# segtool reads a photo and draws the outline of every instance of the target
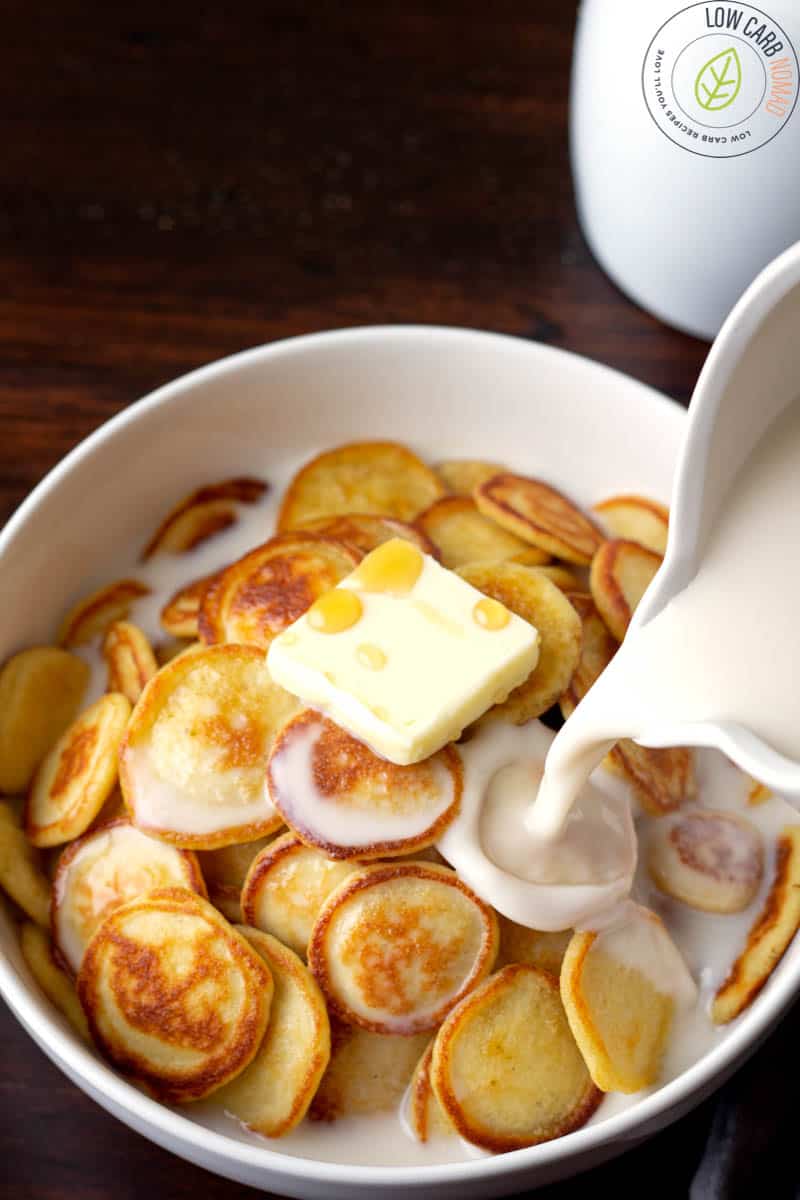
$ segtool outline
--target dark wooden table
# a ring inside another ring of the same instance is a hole
[[[141,0],[135,6],[65,0],[49,5],[6,0],[0,79],[0,432],[0,518],[5,519],[46,470],[97,425],[149,390],[182,372],[244,347],[308,331],[374,322],[437,322],[498,330],[568,348],[629,372],[684,402],[688,399],[707,347],[666,328],[627,302],[594,264],[577,226],[568,164],[566,115],[574,7],[565,0],[433,0],[338,0],[266,0],[229,5]],[[174,1159],[112,1120],[53,1069],[4,1009],[0,1013],[0,1195],[8,1200],[171,1200],[200,1193],[209,1200],[234,1200],[253,1193]],[[708,1133],[711,1111],[707,1105],[651,1144],[592,1174],[591,1186],[628,1197],[669,1180],[669,1195],[684,1195]],[[589,1192],[585,1178],[540,1193],[561,1200]]]

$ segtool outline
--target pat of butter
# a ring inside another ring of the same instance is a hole
[[[409,543],[395,538],[367,555],[358,568],[271,643],[267,661],[272,678],[311,707],[317,708],[389,761],[402,765],[422,760],[458,737],[463,729],[525,680],[539,659],[539,634],[533,626],[496,603]]]

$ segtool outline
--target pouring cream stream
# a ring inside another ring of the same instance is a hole
[[[649,622],[631,631],[614,659],[552,744],[539,794],[525,821],[530,833],[557,838],[582,783],[612,744],[624,736],[648,740],[648,732],[676,724],[734,723],[749,730],[786,758],[800,759],[800,695],[795,674],[800,658],[800,617],[797,568],[798,504],[800,497],[800,403],[795,402],[773,423],[733,482],[710,536],[696,577]]]
[[[800,759],[800,699],[794,672],[800,659],[800,611],[797,598],[797,502],[800,491],[800,403],[794,403],[773,423],[734,479],[712,527],[696,576],[651,621],[631,630],[613,660],[549,746],[539,787],[532,778],[486,779],[478,816],[465,797],[465,813],[442,841],[443,854],[507,916],[537,929],[555,929],[604,920],[604,913],[628,893],[636,860],[630,832],[619,812],[606,804],[588,779],[610,748],[624,736],[648,740],[648,733],[681,725],[733,723],[750,731],[788,758]],[[492,746],[465,746],[468,780]],[[531,736],[531,757],[541,752],[539,740]]]

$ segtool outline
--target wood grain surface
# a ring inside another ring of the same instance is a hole
[[[567,99],[575,7],[566,0],[407,0],[401,5],[379,0],[263,0],[230,5],[144,0],[132,5],[60,0],[46,6],[6,0],[0,95],[0,519],[6,519],[34,484],[89,431],[150,389],[191,368],[248,346],[309,331],[367,323],[419,321],[474,326],[515,334],[592,356],[687,401],[706,350],[705,345],[669,330],[624,298],[596,266],[578,229],[567,158]],[[7,1200],[237,1199],[255,1193],[183,1163],[113,1121],[56,1071],[3,1008],[0,1014],[0,1195]],[[592,1173],[591,1186],[619,1196],[639,1195],[646,1179],[672,1180],[670,1195],[683,1195],[710,1128],[707,1106],[642,1149]],[[538,1193],[551,1200],[588,1194],[585,1178]]]

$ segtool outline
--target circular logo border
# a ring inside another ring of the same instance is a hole
[[[643,100],[650,119],[661,134],[676,147],[698,157],[717,159],[726,159],[745,156],[756,152],[774,140],[786,126],[794,113],[800,93],[799,86],[790,110],[782,124],[768,139],[749,149],[727,154],[710,155],[680,142],[674,141],[661,126],[652,111],[648,99],[645,77],[648,60],[652,49],[662,31],[680,16],[694,9],[706,7],[704,0],[699,0],[676,12],[659,26],[646,48],[642,62],[641,77],[641,87]],[[791,50],[800,76],[800,61],[794,46],[782,26],[763,10],[749,3],[744,3],[746,7],[757,13],[779,29],[786,39],[787,44]]]

